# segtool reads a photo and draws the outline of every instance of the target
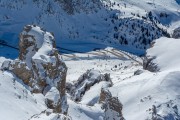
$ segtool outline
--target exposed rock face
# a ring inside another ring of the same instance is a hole
[[[173,101],[169,101],[169,102],[162,104],[161,104],[157,106],[153,105],[152,112],[152,118],[149,120],[178,120],[180,119],[180,115],[178,113],[178,109],[177,105],[174,104]]]
[[[152,61],[156,58],[154,57],[146,56],[145,58],[144,56],[143,63],[143,69],[147,70],[151,72],[157,72],[161,69],[159,69],[157,64]]]
[[[18,59],[17,59],[13,61],[7,61],[3,62],[1,69],[5,70],[9,70],[13,72],[18,78],[22,79],[25,84],[28,85],[29,85],[29,81],[32,77],[32,73],[31,69],[28,68],[26,64],[26,63],[23,62]]]
[[[117,97],[113,97],[110,92],[109,90],[102,88],[101,91],[99,102],[103,104],[103,108],[105,109],[105,113],[104,120],[124,120],[122,113],[122,109],[123,105],[122,105]]]
[[[48,104],[48,107],[54,109],[54,112],[62,113],[66,113],[68,107],[67,107],[65,91],[66,76],[67,68],[64,62],[61,61],[60,56],[57,49],[56,49],[54,37],[51,33],[47,32],[46,32],[39,27],[35,26],[27,25],[29,26],[25,26],[23,31],[20,35],[19,50],[20,48],[19,59],[12,61],[5,61],[2,66],[2,69],[11,71],[12,72],[18,77],[23,80],[24,83],[32,88],[32,92],[37,93],[42,93],[45,95],[50,93],[53,87],[53,90],[56,89],[56,94],[52,97],[59,96],[58,100],[56,102],[54,101],[48,102],[51,100],[47,99],[48,103],[52,102],[53,106]],[[52,106],[54,107],[49,107]]]
[[[110,74],[104,74],[104,75],[99,72],[101,71],[91,70],[87,70],[86,73],[85,73],[79,77],[79,78],[75,84],[73,85],[68,85],[72,88],[68,88],[70,89],[70,94],[74,97],[72,98],[76,101],[80,101],[82,96],[84,95],[86,91],[90,89],[93,85],[102,81],[104,81],[108,82],[110,88],[111,85],[112,87],[112,82],[110,78]]]
[[[105,103],[106,99],[111,98],[109,97],[113,97],[112,96],[109,90],[102,88],[101,91],[100,96],[99,103]]]
[[[180,27],[179,27],[175,29],[172,35],[172,37],[177,39],[180,38]]]

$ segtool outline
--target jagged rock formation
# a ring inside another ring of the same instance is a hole
[[[79,77],[79,78],[73,85],[69,84],[68,87],[69,85],[68,89],[70,90],[70,94],[72,95],[72,99],[76,101],[80,101],[82,97],[85,93],[87,91],[95,84],[96,84],[102,81],[106,81],[107,82],[109,87],[112,86],[112,82],[110,76],[110,74],[102,74],[98,71],[94,70],[90,69],[92,70],[87,70],[86,73],[85,73]]]
[[[113,97],[108,89],[106,89],[102,88],[101,91],[99,102],[100,103],[104,104],[103,105],[103,107],[105,110],[104,120],[124,120],[122,113],[122,108],[123,106],[117,97]]]
[[[19,58],[13,61],[5,61],[2,66],[1,69],[5,70],[9,70],[22,80],[25,84],[31,87],[33,93],[43,93],[46,97],[46,101],[48,107],[55,110],[54,111],[54,112],[63,113],[67,113],[67,109],[68,107],[66,101],[65,88],[66,76],[67,68],[64,62],[61,61],[60,56],[58,53],[58,50],[54,47],[56,47],[54,37],[52,34],[43,30],[39,27],[30,25],[26,25],[28,26],[25,26],[23,31],[20,35],[19,50],[20,48]],[[54,94],[50,94],[53,92],[51,91],[56,91]],[[57,99],[51,99],[52,97]],[[47,96],[50,96],[50,98],[48,97]]]
[[[172,100],[166,103],[162,104],[161,104],[157,106],[153,105],[152,110],[152,118],[149,120],[178,120],[180,119],[180,115],[178,113],[178,109],[177,105],[174,104]]]
[[[176,28],[173,32],[172,37],[177,39],[180,38],[180,27]]]

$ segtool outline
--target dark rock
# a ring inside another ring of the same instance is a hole
[[[159,69],[157,64],[152,61],[156,58],[155,57],[151,57],[147,56],[145,58],[144,56],[143,63],[143,69],[147,70],[151,72],[157,72],[161,69]]]
[[[143,70],[136,70],[134,73],[134,75],[139,75],[143,73]]]
[[[177,39],[180,38],[180,27],[176,28],[173,32],[172,37]]]

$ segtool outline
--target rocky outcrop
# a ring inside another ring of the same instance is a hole
[[[16,76],[22,80],[23,80],[23,81],[26,85],[30,85],[29,82],[29,81],[32,77],[32,73],[31,69],[28,68],[25,62],[23,62],[18,59],[17,59],[13,61],[8,60],[10,61],[4,61],[2,65],[1,69],[5,70],[9,70],[13,72]]]
[[[72,85],[69,84],[68,86],[69,86],[68,88],[70,92],[71,96],[72,94],[72,99],[76,101],[80,101],[82,97],[85,93],[87,91],[95,84],[96,84],[102,81],[106,81],[109,87],[112,86],[112,82],[110,76],[110,74],[101,74],[100,71],[93,70],[91,69],[92,70],[87,70],[86,73],[85,73],[79,77],[79,79]]]
[[[148,120],[179,120],[180,118],[180,116],[178,112],[178,108],[177,105],[174,104],[172,100],[166,103],[161,104],[157,106],[153,105],[152,110],[152,118]]]
[[[173,32],[172,37],[177,39],[180,38],[180,27],[176,28]]]
[[[99,102],[100,103],[104,104],[103,105],[103,107],[101,108],[105,109],[104,120],[124,120],[122,112],[122,108],[123,106],[117,97],[113,97],[109,90],[107,89],[102,88],[101,91]]]
[[[23,31],[20,35],[19,50],[20,48],[19,54],[19,58],[13,61],[5,61],[2,66],[1,69],[10,71],[16,75],[18,77],[27,85],[31,88],[33,93],[42,93],[46,96],[50,94],[52,90],[57,94],[51,94],[51,98],[56,96],[56,102],[54,99],[50,99],[47,97],[46,101],[48,107],[54,109],[54,112],[63,113],[67,113],[67,109],[68,107],[66,101],[65,89],[66,77],[67,68],[65,64],[60,58],[60,56],[57,49],[56,48],[54,36],[50,33],[43,30],[39,27],[30,25],[26,25],[28,26],[25,26]]]
[[[159,69],[157,64],[152,61],[156,58],[155,57],[145,56],[143,60],[143,69],[147,70],[151,72],[157,72],[161,69]]]

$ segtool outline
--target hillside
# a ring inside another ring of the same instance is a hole
[[[179,24],[179,4],[174,0],[169,0],[165,1],[161,0],[148,1],[149,0],[141,0],[136,2],[132,0],[128,1],[119,0],[113,1],[105,1],[83,0],[75,1],[63,2],[63,0],[52,0],[54,1],[44,0],[43,1],[37,0],[32,1],[28,0],[0,0],[0,8],[1,12],[0,19],[0,23],[1,27],[0,32],[0,40],[4,42],[15,47],[18,47],[18,38],[19,34],[22,30],[22,27],[28,24],[35,24],[48,30],[54,33],[57,42],[57,46],[68,49],[83,52],[87,52],[99,48],[104,48],[110,46],[136,54],[144,54],[146,49],[148,48],[151,41],[158,38],[162,36],[167,36],[171,35],[177,24]],[[9,55],[9,53],[0,53],[2,55],[7,57],[10,56],[14,58],[17,56],[17,52],[14,52],[13,55]],[[5,49],[1,47],[2,51]],[[60,50],[66,52],[66,51]]]

